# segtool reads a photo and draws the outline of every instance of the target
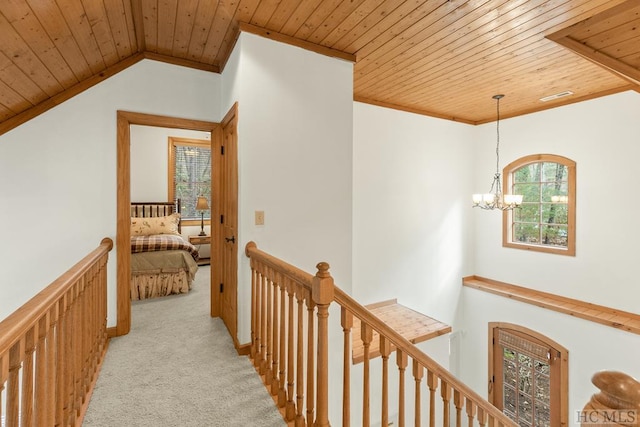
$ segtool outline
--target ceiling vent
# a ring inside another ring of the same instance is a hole
[[[540,101],[545,102],[567,96],[571,95],[574,93],[571,91],[564,91],[559,93],[558,93],[541,98]]]

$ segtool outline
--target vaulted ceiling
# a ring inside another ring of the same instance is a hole
[[[632,0],[188,0],[0,0],[0,134],[20,124],[144,58],[148,58],[221,73],[240,32],[247,31],[354,62],[354,100],[474,124],[495,120],[494,93],[506,94],[500,105],[502,117],[511,117],[626,90],[640,91],[640,0]],[[569,91],[569,95],[544,102],[540,99]]]

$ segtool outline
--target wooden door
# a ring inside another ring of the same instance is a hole
[[[520,326],[501,323],[490,323],[491,341],[489,383],[489,400],[515,422],[522,426],[568,426],[566,402],[568,395],[566,382],[567,360],[567,351],[549,338]]]
[[[220,279],[220,314],[232,337],[237,348],[238,345],[237,332],[237,280],[238,258],[238,236],[237,232],[238,216],[238,187],[237,164],[237,103],[227,114],[222,123],[221,172],[222,181],[221,186],[220,203],[221,215],[220,240],[219,245],[221,258]]]

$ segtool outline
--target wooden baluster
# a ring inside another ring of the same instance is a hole
[[[328,410],[328,375],[329,369],[328,356],[329,352],[328,325],[329,307],[334,297],[334,284],[333,279],[329,273],[329,263],[322,262],[316,265],[318,270],[313,280],[312,291],[312,296],[314,301],[317,306],[318,330],[317,382],[317,412],[314,427],[329,427]]]
[[[465,400],[466,406],[466,411],[468,419],[468,427],[473,427],[474,422],[474,418],[476,414],[476,406],[474,402],[471,399],[467,397]]]
[[[278,406],[282,408],[286,405],[286,401],[287,399],[285,383],[286,379],[286,350],[286,320],[287,316],[286,309],[286,286],[283,278],[280,282],[280,305],[281,309],[280,320],[280,342],[279,357],[280,355],[279,364],[279,375]]]
[[[297,311],[297,340],[296,351],[297,355],[296,370],[296,408],[295,427],[305,427],[304,408],[304,349],[303,345],[304,331],[304,323],[303,310],[304,298],[303,287],[299,285],[296,285],[296,297],[298,310]]]
[[[265,385],[269,386],[273,379],[272,371],[271,371],[273,362],[272,359],[273,333],[273,327],[272,323],[273,317],[272,312],[273,284],[272,279],[274,274],[272,269],[268,268],[268,276],[265,283],[266,289],[266,343],[266,349],[264,373],[265,377]]]
[[[415,382],[415,427],[421,427],[421,381],[424,375],[424,368],[413,358],[413,374]]]
[[[351,330],[353,326],[353,315],[343,307],[341,307],[341,325],[343,329],[343,400],[342,405],[343,409],[342,414],[342,427],[350,427],[350,384],[351,348]]]
[[[267,268],[265,268],[263,274],[261,284],[261,345],[260,354],[261,354],[259,371],[261,375],[265,375],[267,363],[267,343],[268,339],[267,324],[267,301],[268,297],[267,295],[268,281],[269,281]]]
[[[382,360],[382,380],[381,425],[386,427],[389,423],[388,402],[388,384],[389,380],[388,375],[388,366],[389,356],[391,352],[391,346],[389,341],[384,336],[380,335],[379,338],[379,347]]]
[[[450,427],[450,408],[451,392],[451,388],[449,384],[441,378],[441,396],[443,400],[443,427]]]
[[[84,388],[83,382],[85,377],[83,374],[83,363],[84,359],[83,355],[84,345],[84,334],[86,330],[87,324],[84,318],[85,301],[84,300],[85,289],[88,278],[86,275],[79,280],[77,287],[78,294],[75,303],[76,307],[76,321],[74,329],[74,333],[76,338],[75,353],[75,363],[74,402],[74,410],[73,419],[75,420],[80,414],[82,403],[84,396],[82,392]]]
[[[272,322],[273,336],[272,340],[273,342],[273,347],[272,366],[271,370],[272,374],[272,380],[270,386],[271,395],[278,396],[279,380],[279,360],[280,338],[279,332],[280,328],[278,319],[280,315],[279,304],[279,289],[281,286],[281,274],[279,273],[274,277],[273,288],[273,308],[272,312],[273,318]]]
[[[56,403],[55,416],[55,425],[60,426],[63,424],[64,407],[64,398],[65,394],[64,383],[64,379],[67,371],[65,364],[66,350],[67,330],[66,326],[67,322],[66,303],[67,296],[65,293],[57,303],[59,316],[57,327],[56,354],[56,365],[57,369],[55,378],[56,382],[55,405]]]
[[[292,421],[295,416],[294,389],[294,338],[293,334],[294,328],[294,300],[295,284],[289,280],[287,281],[288,301],[288,316],[287,365],[287,393],[286,416],[286,421]]]
[[[66,331],[65,352],[67,356],[65,359],[65,382],[64,387],[66,396],[65,398],[63,422],[67,425],[72,425],[74,405],[74,388],[75,366],[75,320],[76,308],[74,304],[74,290],[75,286],[72,286],[67,294],[67,320],[65,324]]]
[[[33,327],[26,332],[25,341],[24,358],[22,368],[22,379],[21,386],[22,390],[21,405],[21,423],[25,426],[31,426],[33,422],[34,388],[33,390],[34,372],[34,365],[33,360],[36,342],[35,337],[37,333]]]
[[[399,371],[399,398],[398,419],[399,427],[404,427],[405,423],[405,371],[408,364],[408,359],[407,354],[399,349],[396,349],[396,361]]]
[[[262,265],[257,263],[256,292],[256,314],[255,349],[254,366],[259,370],[261,363],[262,355],[261,351],[262,339],[262,307],[263,303],[262,296]]]
[[[0,420],[2,420],[4,411],[3,406],[4,397],[5,381],[7,381],[8,373],[8,357],[4,354],[0,354]]]
[[[464,396],[458,390],[454,390],[454,404],[456,408],[456,427],[462,427],[462,408],[464,405]]]
[[[2,402],[6,400],[3,395],[5,387],[5,383],[8,379],[9,363],[9,356],[5,353],[4,355],[0,354],[0,420],[2,420],[4,411]]]
[[[47,332],[46,345],[47,360],[46,373],[47,377],[46,384],[46,411],[47,420],[56,420],[56,414],[57,378],[58,368],[56,354],[57,352],[60,326],[59,319],[59,304],[54,304],[49,312],[51,325]]]
[[[314,317],[315,305],[310,290],[306,290],[305,296],[307,303],[307,312],[308,318],[307,323],[308,327],[307,336],[308,340],[307,345],[307,394],[306,417],[307,425],[311,426],[314,420],[315,402],[315,373],[314,369],[315,363],[315,322]]]
[[[362,410],[363,426],[370,426],[370,345],[373,338],[373,331],[371,327],[365,323],[361,321],[361,339],[363,343],[363,403]]]
[[[427,385],[429,389],[429,427],[435,427],[436,412],[435,395],[438,385],[438,379],[432,371],[427,371]]]
[[[477,418],[479,425],[479,427],[485,427],[486,425],[487,419],[487,415],[485,411],[482,407],[478,405],[477,408]]]
[[[255,263],[254,258],[250,258],[251,276],[251,328],[250,337],[251,341],[250,352],[250,356],[251,360],[255,360],[256,352],[255,344],[256,342],[256,289],[257,273],[255,269]]]
[[[7,410],[6,427],[18,427],[19,423],[20,392],[19,387],[19,377],[21,365],[24,345],[24,341],[21,340],[12,346],[9,352],[9,372],[7,384]]]

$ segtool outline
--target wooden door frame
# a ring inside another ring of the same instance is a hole
[[[568,350],[557,342],[538,332],[520,325],[504,322],[489,322],[488,343],[488,370],[489,376],[488,401],[498,408],[502,410],[501,405],[496,403],[495,370],[494,359],[495,355],[494,348],[494,338],[497,336],[496,331],[502,329],[529,336],[545,344],[559,353],[556,357],[556,368],[559,373],[559,409],[559,419],[561,427],[567,427],[569,422],[568,403]]]
[[[211,133],[212,150],[217,149],[219,153],[222,142],[221,137],[221,128],[220,123],[124,111],[117,110],[117,217],[116,246],[117,254],[116,258],[117,266],[117,323],[114,331],[110,330],[110,336],[118,336],[127,334],[131,327],[131,311],[130,288],[131,263],[130,244],[130,205],[131,201],[130,182],[130,125],[139,125],[203,131]],[[212,194],[218,194],[220,177],[217,176],[219,168],[212,170]],[[212,218],[219,215],[219,211],[211,211]],[[219,267],[213,261],[211,265],[212,270]],[[214,290],[212,281],[212,295],[217,294]]]

